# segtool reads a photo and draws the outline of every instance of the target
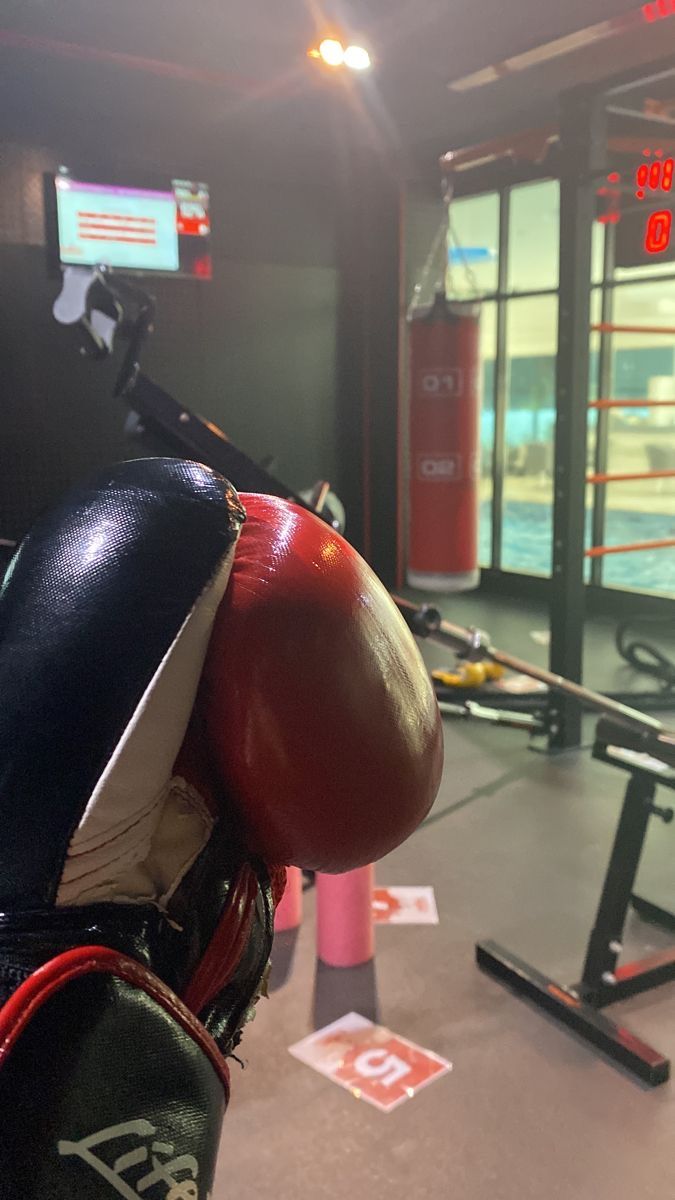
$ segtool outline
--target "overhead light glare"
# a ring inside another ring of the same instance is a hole
[[[313,59],[320,60],[329,67],[334,68],[345,66],[354,71],[365,71],[373,64],[367,48],[355,44],[351,44],[345,48],[341,41],[333,37],[323,39],[318,46],[308,49],[308,56]]]
[[[367,70],[371,65],[371,60],[370,55],[365,48],[357,45],[350,45],[344,52],[344,62],[346,66],[353,70]]]
[[[318,48],[321,59],[328,65],[332,67],[337,67],[342,65],[345,60],[345,50],[341,43],[337,39],[327,38],[320,43]]]

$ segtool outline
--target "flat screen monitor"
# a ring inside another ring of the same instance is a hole
[[[57,255],[60,265],[105,266],[114,271],[147,273],[209,279],[212,274],[210,239],[211,230],[208,187],[204,183],[174,179],[163,189],[85,182],[61,170],[54,178]]]

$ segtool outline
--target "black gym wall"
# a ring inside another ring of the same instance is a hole
[[[211,186],[214,265],[213,282],[153,278],[148,284],[157,299],[157,330],[144,352],[143,367],[178,398],[222,427],[232,439],[255,458],[274,455],[277,473],[296,489],[326,477],[348,492],[354,489],[349,459],[337,450],[336,350],[338,303],[333,189],[310,178],[280,180],[273,170],[241,170],[234,154],[222,153],[176,159],[157,152],[153,163],[143,155],[142,168],[206,179]],[[111,397],[114,367],[77,358],[64,331],[51,317],[51,306],[60,285],[47,274],[41,173],[54,171],[61,161],[85,179],[88,168],[109,166],[113,178],[136,170],[129,131],[109,125],[103,144],[94,149],[76,121],[71,131],[63,124],[59,136],[0,137],[0,402],[3,408],[0,444],[0,537],[19,538],[40,510],[79,477],[112,460],[138,453],[122,436],[125,407]]]

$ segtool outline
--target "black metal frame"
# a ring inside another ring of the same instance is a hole
[[[509,302],[534,298],[558,297],[559,288],[555,286],[520,291],[508,288],[510,203],[513,186],[547,181],[555,177],[552,161],[546,164],[494,163],[459,176],[453,183],[453,196],[458,199],[494,191],[498,197],[498,238],[499,252],[497,289],[492,292],[481,293],[477,299],[483,304],[495,303],[496,308],[495,367],[492,398],[495,430],[492,458],[491,541],[491,562],[487,569],[495,577],[517,573],[501,571],[504,488],[506,469],[506,420],[508,409],[507,346]],[[540,577],[522,574],[519,578],[537,583]]]
[[[501,564],[502,548],[502,526],[506,441],[507,384],[506,361],[507,317],[508,239],[510,211],[510,189],[502,188],[499,193],[499,234],[498,291],[495,296],[497,317],[496,326],[495,365],[493,401],[494,411],[494,439],[492,463],[492,473],[493,491],[492,495],[491,554],[493,564]]]
[[[649,273],[626,280],[614,279],[614,231],[611,225],[606,226],[601,285],[592,284],[591,244],[597,182],[607,170],[608,139],[607,134],[608,97],[618,91],[641,86],[640,73],[591,89],[570,91],[562,98],[560,132],[561,227],[560,232],[561,260],[554,510],[553,586],[550,591],[551,669],[571,679],[581,679],[586,589],[584,583],[584,543],[588,414],[587,408],[590,347],[590,300],[595,287],[600,286],[602,322],[611,322],[617,287],[650,282]],[[580,710],[574,702],[556,707],[549,745],[553,748],[580,744]],[[598,395],[612,394],[612,334],[601,334],[597,383]],[[600,409],[597,416],[595,470],[600,473],[606,471],[608,455],[609,413]],[[604,543],[606,504],[605,488],[595,488],[592,510],[593,544]],[[603,558],[591,562],[591,583],[602,590]],[[673,65],[656,72],[656,77],[675,74]]]
[[[619,966],[625,921],[629,907],[633,907],[641,918],[675,931],[675,915],[634,894],[633,889],[650,817],[656,816],[670,824],[674,809],[657,805],[654,800],[657,785],[675,789],[675,766],[655,763],[649,758],[649,738],[605,717],[598,724],[593,756],[630,773],[594,924],[589,937],[580,981],[572,987],[554,980],[491,940],[476,945],[476,958],[479,966],[548,1013],[644,1082],[654,1087],[670,1078],[670,1060],[627,1029],[623,1022],[615,1022],[599,1011],[606,1006],[675,979],[675,948]]]
[[[575,89],[561,98],[560,141],[543,164],[525,164],[504,160],[458,174],[453,192],[457,198],[497,191],[500,205],[499,232],[500,263],[497,291],[479,297],[484,302],[498,305],[494,389],[495,438],[493,456],[491,563],[483,572],[481,589],[508,593],[511,580],[517,580],[519,594],[548,599],[551,628],[550,670],[577,681],[582,675],[584,612],[604,608],[608,611],[662,611],[670,602],[665,597],[603,586],[604,559],[598,557],[590,563],[590,583],[585,583],[584,545],[588,422],[589,333],[591,297],[596,290],[601,295],[601,321],[610,322],[617,287],[647,285],[655,278],[648,271],[625,280],[614,279],[614,227],[605,226],[602,281],[592,280],[591,253],[597,182],[606,171],[608,98],[675,73],[672,63],[657,64],[647,77],[643,71],[627,72],[598,86]],[[559,295],[559,335],[556,371],[556,427],[554,477],[552,574],[550,579],[501,570],[507,402],[506,347],[508,302],[522,296]],[[508,210],[511,187],[555,177],[560,179],[560,275],[558,288],[522,293],[508,290]],[[580,744],[580,709],[573,700],[551,701],[549,747],[560,748]],[[597,381],[598,396],[611,394],[612,360],[611,334],[601,333]],[[607,465],[609,412],[597,411],[595,471],[602,474]],[[592,509],[593,543],[603,542],[606,510],[605,488],[595,488]]]
[[[597,98],[585,88],[569,93],[561,115],[559,324],[556,375],[556,410],[553,520],[552,584],[550,594],[550,670],[580,683],[582,679],[584,608],[584,545],[588,411],[587,392],[589,369],[590,289],[595,196],[587,181],[601,166],[606,144],[604,114]],[[581,705],[571,697],[551,698],[549,741],[550,748],[562,748],[581,743]]]
[[[605,227],[603,255],[603,281],[601,287],[600,323],[604,325],[613,322],[614,302],[614,288],[606,286],[608,280],[614,277],[615,226],[608,223]],[[596,399],[609,396],[612,388],[612,352],[611,335],[603,331],[600,335]],[[609,410],[599,409],[596,418],[596,440],[594,460],[594,473],[606,473],[608,466],[608,456]],[[606,490],[601,487],[594,490],[592,517],[592,541],[594,545],[601,545],[604,539],[606,508]],[[604,563],[602,557],[591,560],[590,580],[594,585],[601,586]]]
[[[482,293],[474,298],[482,304],[496,304],[495,367],[492,398],[495,430],[492,454],[491,545],[490,566],[482,571],[483,578],[486,570],[495,578],[516,576],[516,572],[501,572],[504,486],[506,470],[506,420],[508,404],[507,358],[506,354],[508,301],[547,296],[557,297],[559,288],[554,286],[519,291],[508,288],[510,198],[514,186],[547,181],[556,177],[555,160],[557,156],[554,150],[543,162],[521,162],[508,159],[500,159],[457,174],[452,181],[452,199],[468,198],[487,193],[496,193],[498,198],[498,277],[496,291]],[[546,578],[523,574],[519,578],[535,585]]]

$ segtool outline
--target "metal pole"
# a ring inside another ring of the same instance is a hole
[[[603,259],[603,275],[601,299],[601,324],[613,324],[614,306],[614,289],[606,287],[606,281],[613,278],[615,257],[615,226],[609,223],[605,228],[605,235]],[[613,374],[612,333],[603,332],[600,336],[598,368],[598,398],[609,397],[613,391]],[[608,447],[609,413],[608,409],[598,409],[597,414],[594,474],[606,474],[608,470]],[[592,546],[605,545],[606,490],[596,487],[593,499],[592,534]],[[602,586],[603,558],[599,557],[591,561],[591,583]]]
[[[503,501],[506,449],[506,439],[505,435],[507,395],[506,338],[506,322],[507,304],[504,296],[507,290],[509,213],[510,207],[510,189],[504,188],[500,193],[499,228],[499,264],[495,359],[493,396],[494,410],[494,443],[492,469],[493,479],[491,547],[491,568],[501,569],[503,522]]]
[[[603,166],[606,148],[605,121],[601,97],[585,86],[563,96],[561,119],[559,331],[556,379],[556,411],[553,528],[553,559],[550,598],[550,669],[554,676],[565,676],[575,683],[582,680],[584,609],[584,553],[591,267],[592,257],[592,226],[595,214],[595,197],[589,178]],[[568,691],[552,698],[549,713],[549,748],[563,748],[581,743],[581,704],[573,692]]]
[[[361,218],[365,225],[367,252],[362,265],[362,280],[366,295],[366,327],[362,333],[365,343],[365,365],[363,387],[365,456],[364,469],[364,500],[369,527],[366,533],[366,545],[370,547],[369,561],[384,584],[393,587],[397,576],[399,499],[398,456],[399,423],[398,408],[399,320],[399,267],[401,255],[401,190],[399,180],[379,162],[375,155],[371,161],[362,160],[367,189],[366,206]]]
[[[663,728],[659,720],[585,687],[558,674],[536,666],[514,655],[489,646],[484,648],[480,655],[517,673],[527,675],[545,684],[553,691],[574,702],[579,708],[583,705],[605,714],[612,714],[624,721],[655,731]],[[471,631],[462,631],[442,620],[438,633],[430,635],[432,639],[456,649],[461,640],[465,649],[471,649],[475,641]],[[458,637],[459,632],[464,635],[462,639]]]
[[[585,687],[578,683],[494,647],[490,644],[486,634],[479,630],[462,627],[443,619],[437,609],[430,606],[419,606],[394,594],[393,599],[415,636],[429,639],[452,649],[464,657],[480,661],[487,660],[497,663],[517,673],[527,675],[545,684],[554,692],[576,703],[578,707],[584,706],[615,717],[657,738],[657,742],[661,741],[668,756],[672,757],[675,734],[665,729],[659,720]]]

